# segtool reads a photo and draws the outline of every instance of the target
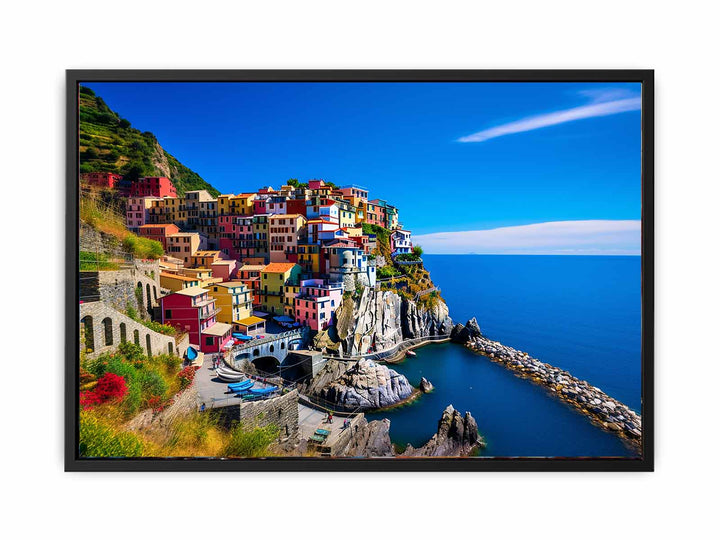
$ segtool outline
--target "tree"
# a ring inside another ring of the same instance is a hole
[[[415,245],[413,248],[413,253],[419,257],[423,255],[424,252],[423,251],[422,247],[419,245]]]
[[[121,118],[119,121],[119,127],[125,129],[129,128],[131,125],[130,121],[124,118]]]

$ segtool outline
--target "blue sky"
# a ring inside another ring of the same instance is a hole
[[[154,132],[165,149],[224,193],[252,191],[263,185],[280,186],[287,178],[323,178],[339,184],[355,183],[369,188],[372,196],[386,199],[400,208],[401,221],[432,252],[639,253],[639,221],[641,213],[641,129],[639,104],[640,84],[576,83],[92,83],[88,85],[136,128]],[[552,222],[586,223],[566,234],[567,227],[515,228]],[[455,235],[437,237],[439,233],[454,233],[494,229],[495,233]],[[503,231],[510,231],[513,241],[503,247]],[[558,240],[557,234],[565,235],[569,241]]]

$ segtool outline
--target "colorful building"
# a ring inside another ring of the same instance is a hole
[[[167,250],[168,254],[179,259],[183,260],[184,264],[189,265],[192,257],[197,251],[207,249],[207,237],[197,232],[181,232],[167,236]]]
[[[216,318],[220,321],[231,325],[252,316],[252,295],[247,286],[243,282],[238,281],[230,282],[216,283],[209,288],[210,295],[216,299],[216,305],[219,311]]]
[[[253,215],[252,227],[253,229],[253,257],[262,257],[265,261],[269,261],[269,254],[268,235],[269,231],[268,226],[268,220],[269,216],[266,214]]]
[[[395,229],[390,236],[390,243],[393,256],[400,254],[408,254],[412,252],[413,246],[411,239],[411,232],[403,229]]]
[[[179,233],[179,229],[177,225],[171,223],[169,224],[147,224],[139,227],[138,232],[139,236],[158,241],[162,244],[163,249],[167,251],[168,245],[168,236]],[[157,198],[152,200],[157,201]]]
[[[231,338],[232,325],[216,321],[218,312],[216,305],[216,300],[208,295],[208,291],[199,287],[191,287],[160,298],[162,323],[170,325],[188,334],[190,343],[199,345],[202,352],[209,353],[221,352]]]
[[[303,276],[314,277],[318,277],[321,271],[321,245],[307,242],[298,244],[298,257],[297,264],[301,266]]]
[[[113,189],[117,187],[120,182],[123,178],[123,176],[112,172],[90,172],[88,173],[81,173],[80,178],[81,182],[93,187]]]
[[[252,295],[252,301],[254,306],[259,307],[261,302],[259,294],[261,289],[261,274],[266,265],[249,264],[245,264],[237,270],[237,279],[246,284]]]
[[[188,288],[192,288],[199,287],[201,281],[197,278],[192,276],[186,276],[179,273],[164,272],[160,272],[160,286],[165,289],[175,292]]]
[[[367,201],[368,197],[368,190],[360,186],[354,185],[351,185],[340,188],[338,191],[345,197],[352,197],[360,199]]]
[[[343,287],[341,283],[329,284],[325,281],[320,279],[309,279],[300,282],[300,290],[294,301],[294,316],[296,321],[316,331],[327,329],[332,323],[333,314],[342,301]]]
[[[126,207],[126,221],[128,229],[134,232],[138,232],[139,228],[149,222],[150,209],[154,202],[162,201],[162,199],[154,197],[130,197],[127,202]]]
[[[269,242],[269,252],[270,262],[297,262],[298,256],[298,244],[305,240],[307,233],[306,225],[307,221],[304,216],[297,214],[288,215],[286,214],[270,215],[268,218]]]
[[[177,197],[176,188],[168,177],[145,177],[138,179],[131,184],[130,189],[130,197]]]
[[[248,216],[228,215],[220,215],[218,218],[218,229],[219,233],[218,248],[232,258],[240,260],[250,257],[254,255],[253,228],[253,222],[252,215]]]
[[[288,304],[285,296],[286,288],[291,287],[298,286],[301,273],[301,269],[299,265],[292,263],[269,263],[263,270],[261,274],[261,286],[259,294],[261,310],[277,315],[281,315],[285,314],[284,306]]]

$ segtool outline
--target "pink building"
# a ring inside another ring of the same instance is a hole
[[[270,262],[297,262],[298,258],[298,245],[306,236],[306,225],[307,221],[304,216],[297,214],[290,215],[284,214],[270,215],[268,219],[269,231],[269,246]]]
[[[223,282],[229,281],[235,278],[237,271],[237,260],[218,260],[212,263],[210,266],[213,278],[221,278]]]
[[[295,321],[307,326],[316,331],[327,329],[332,322],[333,315],[342,300],[343,288],[341,283],[329,284],[320,279],[301,280],[299,293],[294,299]]]
[[[218,247],[219,249],[234,259],[243,260],[254,254],[253,228],[252,224],[253,220],[252,216],[226,215],[220,215],[218,218],[218,230],[219,234]]]
[[[217,322],[216,316],[219,312],[215,304],[215,299],[209,296],[207,290],[200,287],[190,287],[160,298],[162,318],[162,323],[173,326],[183,332],[188,333],[190,344],[199,345],[201,351],[207,353],[221,352],[231,338],[232,326],[225,323]]]
[[[128,229],[134,232],[138,232],[139,228],[149,222],[150,209],[152,206],[154,201],[162,201],[162,198],[148,197],[130,197],[127,202],[126,209],[126,221]]]

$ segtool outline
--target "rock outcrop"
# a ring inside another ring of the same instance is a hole
[[[457,323],[452,329],[450,337],[453,342],[464,344],[474,339],[482,336],[480,328],[475,317],[473,317],[464,325]]]
[[[430,381],[429,381],[424,377],[422,377],[419,386],[420,391],[424,393],[428,393],[432,391],[434,387]]]
[[[365,288],[359,298],[345,298],[336,312],[336,323],[337,335],[345,355],[353,356],[368,352],[368,350],[379,351],[392,348],[407,339],[441,335],[449,335],[452,329],[452,321],[446,304],[440,299],[429,309],[419,307],[414,301],[401,298],[395,291],[384,291]]]
[[[341,451],[338,455],[348,457],[395,457],[394,449],[389,435],[390,423],[389,419],[376,420],[369,422],[364,418],[359,421],[355,431],[346,448]]]
[[[477,450],[485,446],[484,442],[479,436],[477,424],[470,412],[465,412],[465,417],[450,404],[444,411],[438,425],[437,433],[424,445],[419,448],[414,448],[409,444],[401,456],[408,457],[432,457],[455,456],[467,456],[472,454]]]
[[[341,369],[341,362],[335,362],[336,366],[325,366],[314,380],[307,388],[308,394],[316,396],[323,400],[336,404],[338,409],[347,411],[359,409],[364,410],[388,407],[396,404],[406,399],[412,395],[413,389],[407,378],[386,366],[377,364],[372,361],[363,359],[355,363],[336,378],[327,382],[330,377]]]

